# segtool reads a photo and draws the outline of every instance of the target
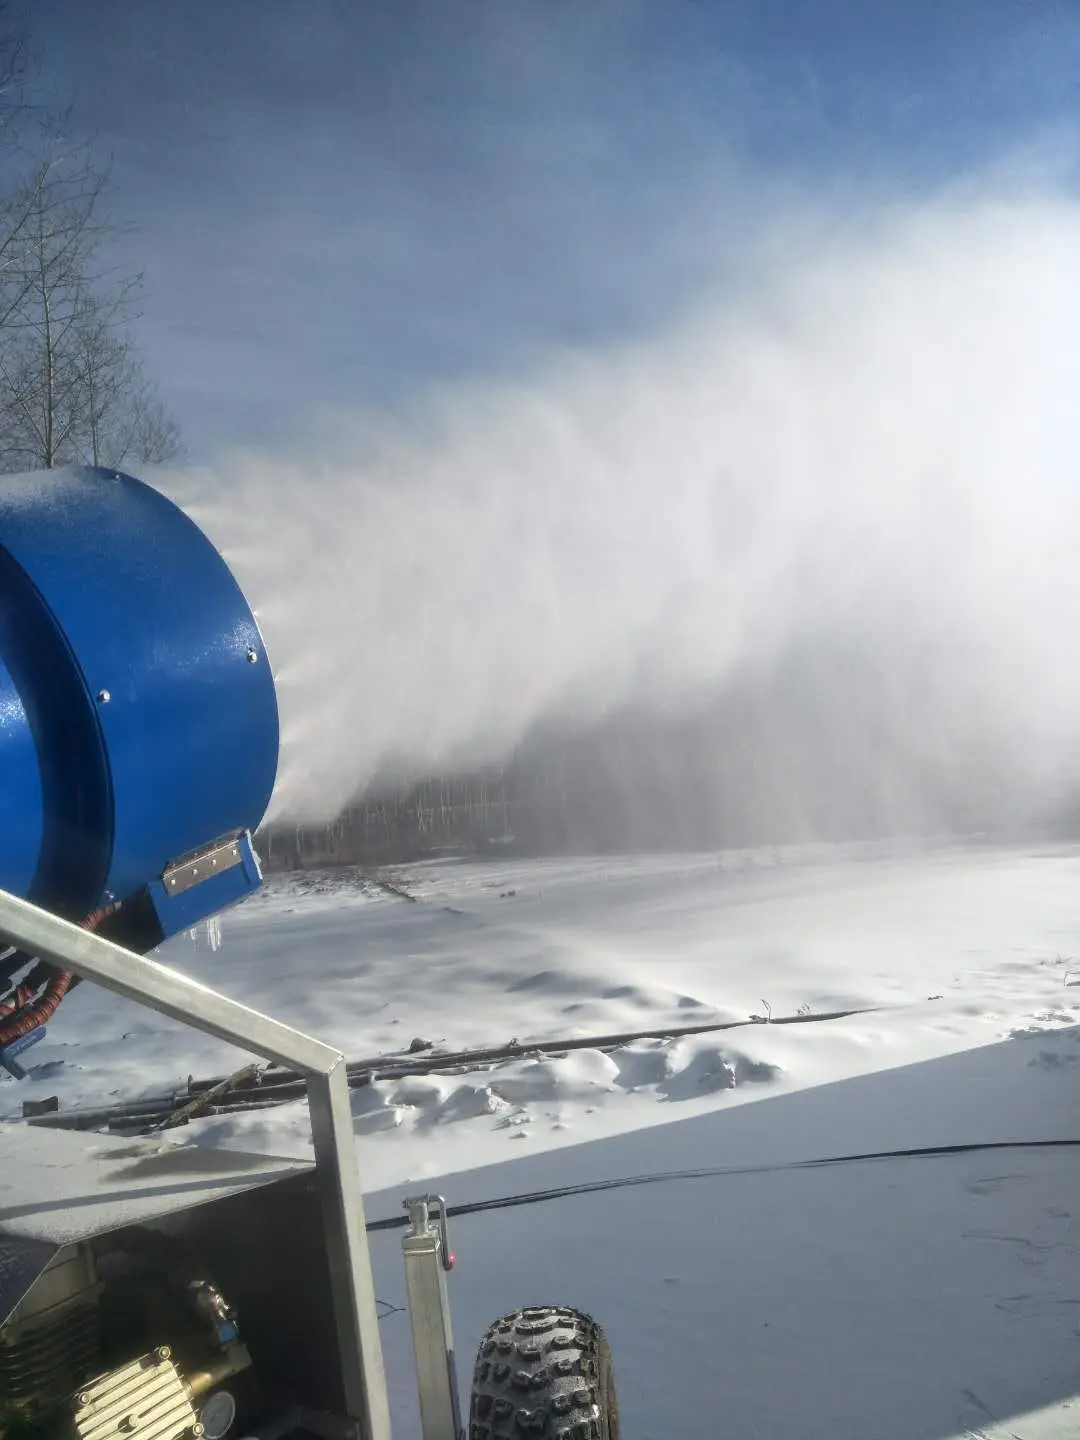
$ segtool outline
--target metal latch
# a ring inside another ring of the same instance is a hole
[[[432,1211],[435,1210],[434,1220],[439,1240],[440,1261],[444,1271],[449,1272],[455,1268],[456,1256],[451,1252],[449,1243],[446,1200],[442,1195],[426,1195],[404,1199],[403,1206],[409,1214],[410,1234],[427,1234],[432,1228]]]

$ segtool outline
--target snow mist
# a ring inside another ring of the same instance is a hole
[[[620,706],[678,716],[734,691],[766,697],[736,731],[716,734],[717,751],[754,806],[798,810],[820,760],[834,774],[873,777],[900,828],[933,823],[933,775],[969,792],[975,814],[984,797],[1037,807],[1080,772],[1080,692],[1073,626],[1080,615],[1080,411],[1075,331],[1080,309],[1080,211],[1067,200],[1022,194],[1014,200],[942,200],[861,225],[857,240],[824,240],[740,286],[736,298],[713,297],[678,330],[618,351],[556,357],[526,382],[465,384],[418,403],[408,415],[334,423],[310,454],[237,454],[166,483],[226,554],[259,615],[279,680],[284,742],[274,815],[299,820],[330,818],[385,765],[407,774],[500,759],[542,722],[592,723]]]

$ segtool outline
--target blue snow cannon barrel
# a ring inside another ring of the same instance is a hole
[[[250,835],[265,813],[275,779],[279,733],[274,681],[258,625],[228,566],[194,523],[164,495],[126,474],[88,467],[0,478],[0,887],[75,921],[119,902],[128,933],[115,936],[141,951],[235,901],[261,883]]]

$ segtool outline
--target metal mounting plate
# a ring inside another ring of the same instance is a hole
[[[193,856],[187,857],[169,866],[162,876],[162,883],[169,896],[178,895],[207,879],[213,875],[241,864],[243,858],[239,839],[234,838],[217,844]]]

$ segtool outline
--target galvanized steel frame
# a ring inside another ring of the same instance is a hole
[[[346,1409],[359,1428],[358,1440],[390,1440],[391,1429],[373,1280],[350,1109],[345,1057],[336,1049],[230,999],[178,971],[130,951],[0,890],[0,939],[18,949],[251,1053],[299,1072],[305,1079],[322,1204],[331,1284],[340,1349],[341,1375]]]

